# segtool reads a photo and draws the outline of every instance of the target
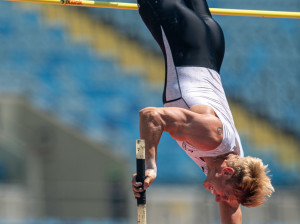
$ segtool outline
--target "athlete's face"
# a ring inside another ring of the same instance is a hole
[[[233,172],[234,172],[232,168],[230,168],[226,167],[225,169],[224,167],[220,173],[208,173],[207,177],[205,180],[203,184],[204,188],[205,188],[210,191],[214,196],[215,194],[215,200],[216,202],[220,202],[224,201],[230,203],[239,203],[233,193],[232,186],[225,181],[232,177]]]

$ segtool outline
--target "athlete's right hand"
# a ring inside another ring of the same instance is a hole
[[[152,183],[155,179],[157,174],[155,169],[146,169],[145,171],[145,175],[144,186],[142,189],[142,184],[141,182],[137,182],[136,179],[137,174],[136,173],[132,175],[132,187],[133,193],[136,199],[140,197],[140,192],[142,192],[146,190]]]

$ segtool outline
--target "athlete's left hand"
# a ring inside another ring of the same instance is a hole
[[[140,192],[142,192],[146,190],[152,183],[155,179],[157,174],[155,169],[146,169],[145,174],[144,186],[142,187],[143,184],[141,182],[137,182],[136,179],[137,174],[136,173],[132,175],[132,187],[133,193],[136,199],[140,197]]]

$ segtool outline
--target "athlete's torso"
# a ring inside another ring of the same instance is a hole
[[[208,151],[197,148],[187,142],[177,141],[180,147],[184,149],[188,156],[192,158],[205,173],[207,173],[206,164],[200,157],[214,157],[232,152],[242,157],[244,154],[239,135],[236,129],[230,108],[229,107],[221,81],[221,78],[216,71],[201,67],[174,67],[168,71],[173,71],[176,73],[168,73],[167,76],[168,76],[166,86],[166,96],[169,100],[163,105],[166,107],[178,107],[186,109],[199,105],[206,105],[213,109],[217,117],[221,120],[223,127],[223,139],[221,144],[216,149]]]

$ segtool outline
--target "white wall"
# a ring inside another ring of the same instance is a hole
[[[201,186],[176,186],[172,185],[168,186],[156,186],[154,185],[147,189],[147,214],[148,224],[162,224],[160,223],[185,224],[212,223],[220,223],[218,206],[214,201],[214,196],[211,194]],[[274,194],[264,205],[256,208],[250,208],[242,207],[243,217],[243,223],[270,223],[278,221],[278,223],[299,223],[300,217],[300,194],[297,189],[289,188],[279,188]]]

